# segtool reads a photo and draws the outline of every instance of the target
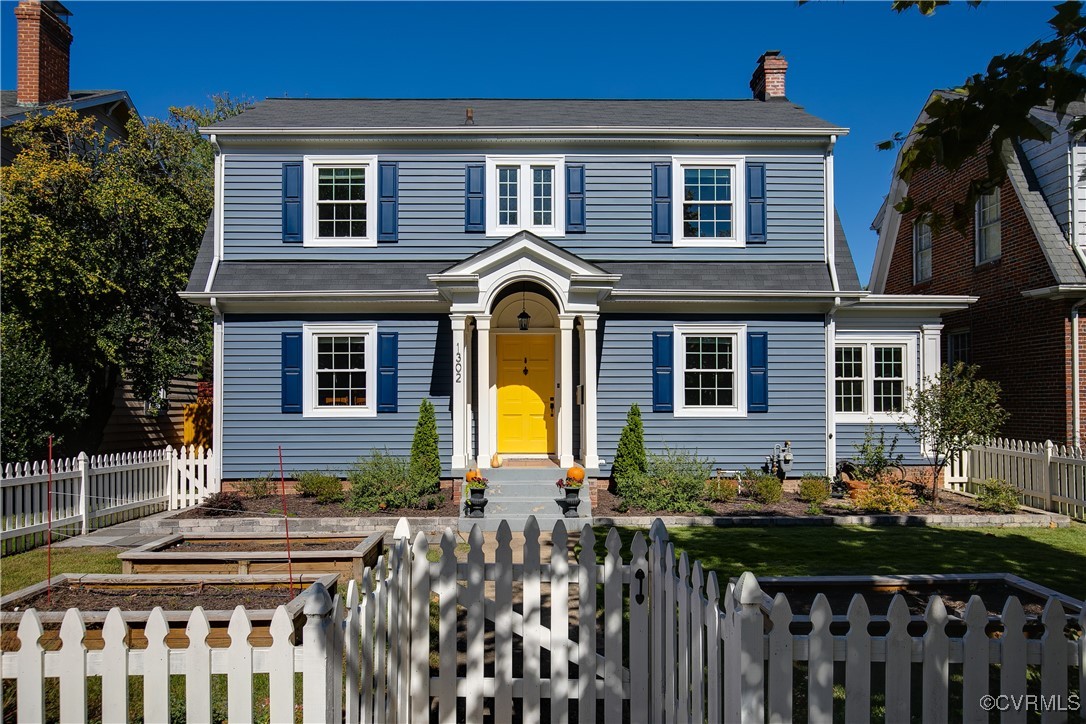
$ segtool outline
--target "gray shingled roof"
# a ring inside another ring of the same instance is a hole
[[[198,253],[185,292],[203,293],[214,257],[215,231],[213,213],[208,220]]]
[[[356,262],[300,261],[269,262],[227,261],[220,263],[213,284],[212,292],[275,292],[392,291],[435,290],[426,275],[440,272],[444,262],[392,261],[360,261]]]
[[[1086,272],[1076,257],[1045,200],[1028,161],[1021,156],[1022,152],[1018,145],[1009,141],[1004,144],[1001,155],[1010,181],[1016,192],[1057,284],[1064,285],[1086,284]]]
[[[835,222],[835,264],[838,280],[839,290],[844,291],[858,291],[862,289],[851,252],[840,217],[835,208],[834,214]]]
[[[238,129],[298,128],[357,129],[390,128],[431,128],[604,127],[611,128],[634,127],[733,128],[740,129],[781,128],[831,131],[841,128],[809,114],[800,106],[785,100],[616,100],[594,99],[287,99],[269,98],[243,113],[208,127],[211,132]],[[474,126],[465,126],[466,110],[469,106],[474,112]]]
[[[626,291],[672,289],[688,291],[832,291],[832,286],[827,267],[822,263],[773,262],[631,262],[627,263],[609,263],[605,265],[608,271],[622,276],[615,289]]]
[[[127,101],[131,108],[132,104],[125,90],[78,90],[69,92],[72,98],[42,105],[28,106],[17,104],[17,90],[1,90],[0,95],[0,116],[5,126],[23,119],[28,112],[39,112],[45,110],[49,105],[70,106],[77,108],[83,108],[123,100]]]

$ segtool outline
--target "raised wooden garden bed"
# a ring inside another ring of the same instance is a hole
[[[109,609],[117,606],[129,627],[132,647],[146,648],[144,628],[153,608],[162,607],[170,630],[165,640],[170,648],[187,648],[186,627],[193,608],[202,605],[211,625],[208,645],[214,648],[229,647],[228,624],[236,605],[244,605],[254,631],[249,640],[255,646],[269,646],[272,642],[269,629],[276,608],[284,604],[295,625],[295,636],[299,635],[305,621],[302,592],[319,581],[335,596],[339,573],[301,574],[295,572],[292,597],[288,575],[237,575],[203,574],[198,576],[170,574],[135,575],[121,574],[62,574],[51,579],[51,604],[45,581],[0,598],[0,651],[14,651],[20,648],[16,633],[23,611],[34,607],[39,613],[45,632],[41,640],[47,651],[60,647],[59,630],[67,608],[80,608],[88,628],[84,642],[91,651],[103,648],[102,627]]]
[[[149,574],[172,573],[209,573],[242,575],[267,573],[285,575],[288,570],[288,558],[285,539],[282,534],[217,533],[213,534],[182,533],[168,536],[120,554],[124,573]],[[295,574],[338,573],[345,578],[360,580],[365,568],[374,566],[383,549],[383,536],[379,532],[365,537],[355,535],[307,533],[291,536],[290,567]]]

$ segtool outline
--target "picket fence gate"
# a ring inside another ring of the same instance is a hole
[[[55,534],[74,535],[165,509],[178,509],[198,504],[211,493],[219,489],[218,481],[214,479],[214,452],[192,447],[175,449],[168,446],[163,449],[91,456],[81,453],[73,458],[55,459],[52,464],[52,520],[48,513],[50,471],[48,461],[8,464],[4,466],[0,480],[0,543],[5,554],[27,549],[44,543],[46,531],[51,527]]]
[[[230,721],[252,720],[254,675],[267,673],[271,721],[349,722],[479,721],[488,713],[494,721],[557,722],[785,722],[797,715],[796,701],[805,698],[808,721],[829,721],[835,713],[850,722],[870,721],[875,700],[885,707],[886,721],[989,721],[982,696],[1035,694],[1051,705],[1040,721],[1061,721],[1086,692],[1086,648],[1081,637],[1086,615],[1069,618],[1059,600],[1050,599],[1038,621],[1028,622],[1020,601],[1009,597],[999,616],[991,617],[977,595],[971,598],[962,617],[951,616],[940,598],[932,597],[923,616],[913,616],[901,595],[895,596],[885,616],[872,616],[862,595],[853,596],[846,616],[834,615],[824,594],[817,594],[808,616],[794,615],[784,594],[769,603],[750,572],[721,588],[715,575],[676,551],[661,521],[634,537],[625,563],[618,531],[608,531],[602,565],[596,560],[594,531],[587,525],[580,534],[581,553],[571,561],[564,525],[555,526],[549,560],[544,562],[535,519],[527,523],[521,563],[513,563],[512,533],[503,521],[492,559],[486,560],[479,528],[471,530],[466,563],[456,561],[456,538],[450,529],[440,540],[441,558],[431,563],[426,535],[413,536],[402,519],[386,554],[334,600],[318,583],[307,592],[300,642],[284,606],[275,611],[269,648],[249,645],[250,621],[241,606],[232,614],[229,648],[211,649],[205,643],[209,623],[202,609],[194,609],[188,624],[188,649],[166,649],[164,616],[156,609],[147,626],[147,649],[129,648],[123,616],[115,608],[106,618],[102,651],[86,651],[81,613],[70,609],[60,629],[60,651],[42,651],[39,615],[28,609],[19,627],[20,651],[2,654],[2,679],[15,680],[19,721],[40,721],[50,714],[68,723],[87,720],[87,677],[101,676],[102,720],[126,720],[130,676],[144,677],[143,715],[150,722],[169,718],[169,675],[184,675],[185,720],[210,721],[213,704],[211,676],[227,675],[226,707]],[[59,679],[58,711],[45,711],[45,679]],[[1026,721],[1025,710],[1004,712],[1002,721]],[[845,702],[834,701],[834,685],[844,686]],[[301,698],[294,698],[299,675]]]
[[[951,489],[973,493],[979,484],[990,478],[1002,479],[1018,488],[1024,504],[1063,514],[1086,521],[1086,449],[1057,445],[1049,440],[1042,443],[999,438],[984,445],[975,446],[949,462],[944,474],[945,485]]]

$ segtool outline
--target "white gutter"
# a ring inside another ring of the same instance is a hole
[[[826,205],[825,236],[826,242],[826,257],[833,291],[839,291],[840,287],[835,265],[835,225],[834,176],[834,147],[838,136],[832,135],[825,155],[824,166],[824,178]]]
[[[347,127],[236,127],[225,128],[212,126],[199,128],[200,133],[228,136],[257,134],[262,135],[310,135],[315,134],[357,136],[369,136],[394,134],[468,135],[551,135],[560,134],[615,135],[655,134],[668,135],[712,135],[777,136],[841,136],[849,134],[848,128],[768,128],[684,127],[654,126],[638,127],[587,126],[522,127],[518,126],[502,127],[470,126],[415,127],[375,127],[369,128]]]
[[[213,463],[213,470],[214,482],[221,492],[223,462],[223,430],[224,412],[223,408],[224,392],[223,388],[224,372],[223,368],[224,358],[224,316],[215,297],[210,297],[209,304],[214,313],[213,334],[213,425],[211,446],[214,454]]]
[[[205,294],[211,292],[220,261],[223,255],[223,205],[221,197],[223,190],[223,181],[224,175],[222,154],[215,134],[211,134],[209,139],[214,151],[213,204],[214,244],[214,255],[212,263],[204,289]]]

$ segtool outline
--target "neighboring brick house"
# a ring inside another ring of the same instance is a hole
[[[1086,110],[1079,104],[1062,118],[1045,109],[1034,109],[1034,119],[1052,132],[1047,142],[1019,141],[1005,143],[1000,155],[1008,173],[1004,182],[980,197],[971,221],[962,234],[951,223],[953,204],[963,202],[969,182],[986,175],[985,161],[981,153],[953,172],[938,167],[917,172],[907,185],[895,176],[888,196],[873,225],[880,236],[871,278],[871,290],[876,293],[920,295],[968,294],[979,298],[967,309],[943,314],[943,361],[961,360],[979,365],[983,376],[1001,383],[1003,404],[1012,415],[1002,428],[1005,436],[1032,441],[1050,439],[1061,444],[1081,444],[1086,434],[1082,410],[1086,373],[1086,327],[1081,316],[1086,298],[1086,143],[1066,131],[1073,118]],[[918,209],[930,202],[946,223],[935,232]],[[914,209],[902,214],[893,207],[907,194],[915,203]]]

